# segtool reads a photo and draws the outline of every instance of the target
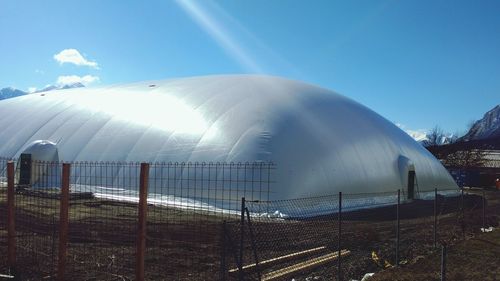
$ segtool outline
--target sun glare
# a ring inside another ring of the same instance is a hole
[[[225,49],[228,54],[236,60],[244,67],[248,70],[253,72],[262,73],[262,69],[256,62],[231,36],[221,23],[218,22],[209,12],[196,2],[189,0],[176,0],[176,2],[201,28],[211,36],[213,40],[217,42],[221,47]]]
[[[76,95],[72,97],[78,105],[108,114],[120,121],[124,121],[139,125],[151,127],[169,132],[174,132],[180,134],[202,135],[208,128],[207,123],[199,112],[191,107],[183,101],[176,97],[163,93],[112,92],[102,93],[89,93],[81,95]]]

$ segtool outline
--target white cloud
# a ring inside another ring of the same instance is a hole
[[[88,86],[88,85],[99,81],[99,77],[90,75],[81,76],[73,75],[69,75],[67,76],[59,76],[56,83],[59,85],[66,85],[71,84],[80,83],[86,86]]]
[[[78,66],[88,66],[97,69],[99,69],[97,62],[93,61],[90,61],[83,57],[78,50],[74,49],[65,49],[60,52],[59,53],[54,55],[53,58],[60,64],[69,63],[74,64]]]
[[[28,93],[33,93],[38,89],[35,87],[29,87],[28,89]]]

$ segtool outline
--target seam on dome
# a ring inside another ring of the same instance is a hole
[[[227,114],[233,108],[246,101],[246,100],[250,98],[248,96],[243,99],[239,100],[228,108],[227,108],[225,112],[222,113],[213,120],[213,121],[201,135],[196,142],[196,144],[193,148],[189,154],[186,159],[187,162],[191,159],[192,155],[197,149],[199,145],[201,140],[205,138],[207,132],[211,130],[216,123],[220,121],[221,118]],[[165,146],[170,140],[177,132],[178,131],[173,131],[171,135],[166,139],[161,148],[162,152]],[[221,95],[221,94],[226,91],[220,91],[222,92],[217,95]],[[159,157],[155,157],[155,162],[156,160]]]
[[[143,138],[145,134],[152,126],[151,124],[147,129],[143,130],[143,131],[134,143],[132,144],[131,149],[128,150],[128,154],[125,156],[123,160],[116,160],[119,161],[127,161],[127,159],[130,155],[130,152],[135,148],[139,141]],[[119,168],[113,178],[112,181],[113,187],[116,180],[117,180],[124,167],[123,165],[119,165]],[[130,123],[129,121],[128,123]],[[145,159],[144,161],[146,161]]]
[[[50,134],[49,139],[52,138],[55,133],[61,129],[61,127],[65,126],[68,122],[74,119],[76,115],[72,114],[71,114],[70,118],[67,118],[61,125],[57,126],[57,128]],[[67,108],[62,112],[59,114],[62,114],[67,111],[71,109],[73,107],[78,105],[76,104],[72,104],[71,106]],[[79,130],[81,126],[80,125],[77,129],[70,133],[69,132],[70,137],[73,136],[74,132],[78,131]],[[84,121],[83,125],[85,123]]]
[[[196,110],[196,111],[200,109],[205,106],[206,106],[206,104],[218,98],[223,95],[223,94],[231,91],[235,88],[237,88],[237,86],[233,85],[230,87],[228,87],[223,90],[224,91],[219,91],[214,95],[213,95],[200,104],[193,109]]]
[[[221,91],[206,100],[201,104],[194,109],[197,111],[203,106],[204,106],[210,101],[220,96],[229,90],[227,87],[224,91]],[[211,123],[207,130],[201,134],[201,136],[198,140],[196,147],[198,146],[199,142],[199,141],[203,139],[207,131],[212,128],[213,124],[218,121],[218,117],[213,120],[215,121]],[[163,151],[163,149],[168,142],[169,142],[172,137],[172,136],[176,134],[176,131],[172,131],[172,132],[165,140],[161,146],[160,151]],[[154,162],[156,162],[158,158],[158,153],[157,155],[154,159]],[[192,152],[191,152],[189,157],[187,158],[190,159]],[[198,87],[202,89],[202,86]],[[220,114],[223,115],[224,113]]]
[[[197,87],[192,87],[189,94],[184,96],[182,96],[186,98],[182,100],[186,100],[193,96],[197,96],[193,93],[196,92],[206,91],[206,89],[213,88],[217,88],[213,86],[225,82],[223,81],[212,81],[212,82],[207,85],[208,84],[204,84]],[[196,110],[210,100],[217,97],[225,91],[220,91],[214,95],[210,96],[205,100],[195,107],[193,108]]]
[[[117,132],[119,133],[128,131],[128,126],[126,125],[133,123],[132,121],[127,121],[125,126],[119,126]],[[120,134],[116,134],[111,137],[110,144],[115,143],[116,138],[117,139],[121,139],[122,137],[122,135]],[[106,152],[110,151],[112,147],[113,146],[109,145],[107,147],[106,145],[106,150],[101,154],[106,154]],[[143,131],[138,134],[139,135],[137,139],[140,139],[145,131],[146,130],[140,130]],[[121,159],[110,159],[110,161],[116,161],[114,162],[120,161],[124,161]],[[132,147],[136,144],[137,140],[131,142],[131,147]],[[126,158],[128,156],[124,155],[126,156],[122,158]]]
[[[144,137],[146,134],[147,133],[151,130],[153,126],[150,124],[140,135],[134,143],[128,152],[128,153],[126,156],[124,161],[129,162],[130,154],[134,151],[138,144]],[[147,161],[145,158],[144,160],[140,160],[143,161]]]
[[[33,117],[30,117],[34,115],[37,113],[33,112],[32,108],[29,108],[25,110],[24,118],[21,119],[29,119]],[[52,108],[56,107],[61,103],[63,103],[63,101],[58,102],[58,103],[50,105],[50,102],[49,104],[50,106],[46,108],[40,105],[37,105],[41,108],[45,109],[44,112],[50,111]],[[4,131],[8,130],[17,126],[18,125],[14,123],[16,122],[10,122],[7,126],[3,128]],[[19,120],[19,118],[17,118],[13,115],[12,121],[13,120]],[[39,102],[39,104],[42,103],[49,103],[45,101],[41,101],[43,102]],[[31,114],[28,113],[32,112],[31,113]]]
[[[25,140],[24,142],[25,143],[20,145],[16,151],[16,155],[21,152],[21,149],[27,145],[27,142],[31,139],[39,132],[49,123],[55,119],[58,116],[69,110],[72,107],[76,105],[74,104],[72,104],[70,105],[54,115],[49,118],[48,117],[48,121],[43,123],[41,126],[36,129],[34,133],[30,135],[30,137]],[[51,135],[53,133],[52,131]]]
[[[113,116],[109,115],[109,119],[104,122],[92,135],[93,136],[80,150],[75,156],[74,159],[76,159],[85,151],[92,141],[93,137],[95,137],[112,119],[113,121]],[[101,159],[96,159],[93,161],[101,161]],[[103,114],[105,114],[104,111]],[[109,144],[108,145],[109,147]]]
[[[258,128],[257,124],[254,123],[245,130],[238,138],[233,144],[226,157],[226,162],[228,158],[235,149],[236,147],[240,142],[247,134],[250,131],[256,128]]]
[[[59,103],[53,104],[47,108],[41,113],[50,112],[53,108],[57,108],[61,103],[64,103],[64,101],[60,101]],[[25,140],[23,144],[12,149],[13,150],[17,153],[13,155],[15,155],[20,151],[25,144],[26,144],[27,140]],[[11,122],[10,125],[5,128],[4,127],[4,131],[8,131],[9,129],[14,128],[17,126],[17,122]],[[26,117],[22,119],[21,120],[28,119],[26,120],[33,119],[33,117],[36,113],[29,114],[29,113],[24,116]],[[21,130],[19,130],[15,133],[11,135],[11,139],[14,141],[19,134],[21,134]],[[44,100],[40,103],[49,103]],[[43,127],[46,124],[42,124],[39,128]],[[53,117],[50,117],[45,120],[49,120]],[[32,112],[32,110],[27,110],[27,112]],[[44,108],[43,106],[39,106],[39,107]],[[53,116],[55,116],[59,113],[57,113]],[[16,120],[20,120],[20,119],[14,119]],[[32,137],[31,135],[30,138]]]
[[[228,108],[227,108],[225,112],[218,116],[202,134],[196,143],[196,144],[189,154],[189,155],[186,160],[189,161],[191,160],[192,156],[199,146],[201,141],[205,138],[206,135],[215,125],[218,122],[225,116],[235,109],[235,108],[239,106],[245,102],[250,98],[248,96],[244,98],[235,103]],[[227,157],[226,155],[226,159],[227,161]]]
[[[66,140],[65,138],[65,142],[70,142],[71,139],[75,137],[76,134],[74,133],[78,132],[90,122],[94,116],[95,115],[99,113],[100,112],[93,112],[89,118],[85,121],[72,133],[70,135]],[[85,142],[83,143],[88,143],[88,142],[92,137],[95,134],[89,134],[89,136]],[[72,159],[67,159],[67,161],[75,161],[75,157],[72,157]],[[77,155],[78,153],[74,154]]]

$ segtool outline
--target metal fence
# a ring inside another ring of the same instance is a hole
[[[14,264],[2,256],[0,274],[11,274],[23,279],[128,280],[135,280],[140,269],[146,280],[217,280],[220,275],[222,219],[238,221],[241,197],[267,200],[272,182],[272,176],[275,166],[271,163],[155,163],[151,164],[131,163],[103,163],[85,162],[69,163],[30,161],[24,168],[21,160],[11,162],[15,167],[13,193],[15,200],[15,235],[9,243],[7,236],[7,163],[10,159],[0,159],[0,235],[2,251],[8,252],[7,245],[14,243],[16,260]],[[64,178],[68,181],[67,200],[64,194]],[[68,166],[68,174],[63,173],[64,166]],[[147,234],[141,238],[139,232]],[[138,200],[144,195],[144,201]],[[143,222],[144,230],[140,229]]]
[[[7,206],[6,207],[7,199],[7,163],[9,159],[4,158],[0,158],[0,252],[2,253],[0,256],[0,273],[9,273],[9,268],[7,258],[7,242],[8,242],[7,235],[7,212],[6,214]]]
[[[479,231],[481,227],[499,224],[495,219],[499,210],[498,206],[488,208],[481,192],[476,191],[440,190],[421,192],[418,199],[404,200],[399,191],[388,193],[364,194],[346,194],[289,200],[267,201],[259,201],[245,200],[242,206],[241,223],[226,223],[227,237],[238,237],[232,241],[226,239],[224,261],[225,266],[223,280],[327,280],[360,280],[365,273],[378,271],[391,267],[412,264],[439,249],[442,243],[451,245],[468,237]]]
[[[8,254],[0,256],[0,274],[13,275],[20,279],[127,280],[294,280],[342,280],[359,279],[367,272],[374,272],[397,265],[404,266],[438,250],[440,243],[453,244],[477,233],[480,228],[498,224],[499,205],[489,206],[480,190],[420,192],[415,200],[404,200],[399,191],[371,194],[342,194],[287,200],[269,200],[275,167],[272,163],[142,163],[102,163],[86,162],[70,163],[27,161],[12,161],[13,172],[7,173],[8,159],[0,158],[0,252]],[[9,190],[7,182],[10,177],[13,181]],[[15,231],[8,235],[8,228]]]

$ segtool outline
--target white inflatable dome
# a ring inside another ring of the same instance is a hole
[[[332,91],[301,82],[274,77],[255,75],[227,75],[153,81],[97,88],[84,88],[38,93],[0,101],[0,156],[17,157],[39,141],[55,144],[58,160],[75,161],[218,162],[273,161],[276,165],[271,197],[277,199],[333,194],[339,191],[354,193],[393,191],[406,188],[408,170],[415,170],[418,191],[458,188],[444,167],[424,148],[396,126],[368,108]]]

